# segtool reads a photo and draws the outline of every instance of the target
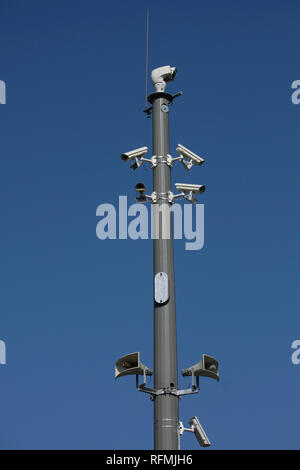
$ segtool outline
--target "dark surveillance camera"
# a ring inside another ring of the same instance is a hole
[[[144,184],[142,183],[137,183],[135,187],[135,190],[140,193],[142,193],[146,191],[146,188]]]

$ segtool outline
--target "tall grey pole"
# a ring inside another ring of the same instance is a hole
[[[151,159],[144,157],[148,150],[146,146],[121,154],[122,161],[131,161],[131,169],[136,170],[144,162],[150,163],[153,170],[153,191],[151,195],[145,195],[146,188],[143,183],[138,183],[135,188],[139,195],[136,202],[145,202],[150,199],[152,204],[154,249],[154,357],[154,389],[146,387],[146,375],[152,375],[153,371],[141,362],[139,352],[134,352],[121,357],[115,362],[115,378],[136,374],[136,386],[139,391],[150,394],[154,404],[154,450],[178,450],[180,438],[184,431],[190,431],[194,433],[202,448],[211,445],[196,415],[189,421],[191,428],[185,428],[179,417],[179,398],[184,395],[198,393],[200,376],[213,378],[219,382],[218,360],[204,353],[199,362],[181,371],[183,376],[192,376],[192,387],[178,391],[177,350],[173,240],[173,231],[171,215],[171,206],[176,198],[183,198],[193,203],[197,201],[194,195],[203,193],[206,186],[197,184],[178,183],[174,184],[179,193],[175,194],[171,191],[171,168],[174,161],[181,161],[188,171],[193,165],[201,165],[205,160],[179,143],[176,150],[179,156],[174,159],[169,152],[169,106],[175,97],[180,96],[182,92],[171,95],[165,92],[166,83],[173,80],[177,71],[175,67],[165,66],[152,70],[151,77],[156,92],[150,95],[148,99],[152,106],[144,110],[150,116],[152,110],[153,123],[153,154]],[[139,383],[139,375],[143,375],[143,383]],[[198,382],[195,386],[195,376]]]
[[[169,293],[169,299],[162,306],[154,301],[154,383],[155,389],[164,389],[177,388],[178,383],[177,372],[177,352],[174,272],[173,249],[171,218],[171,211],[162,211],[160,229],[158,238],[154,240],[154,277],[158,272],[166,273],[168,277]],[[153,125],[153,155],[157,156],[157,165],[153,170],[153,191],[157,193],[157,202],[155,209],[160,210],[164,204],[170,205],[166,197],[171,189],[171,170],[166,161],[169,150],[169,116],[168,107],[173,98],[166,93],[160,93],[151,94]],[[175,450],[179,447],[178,423],[179,415],[178,396],[170,394],[165,394],[154,397],[154,449]],[[170,236],[164,239],[161,227],[170,225]],[[157,229],[158,219],[154,216],[154,234]]]

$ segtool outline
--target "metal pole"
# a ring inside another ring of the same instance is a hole
[[[202,193],[205,189],[204,185],[180,183],[174,184],[180,192],[174,195],[171,189],[171,168],[174,161],[181,161],[188,170],[194,165],[201,165],[204,161],[201,157],[179,144],[176,150],[180,155],[174,159],[170,154],[169,147],[169,106],[176,97],[180,96],[183,92],[179,92],[172,96],[165,92],[166,83],[173,80],[177,71],[175,67],[165,66],[154,69],[150,75],[156,92],[147,97],[152,106],[143,110],[149,118],[152,112],[153,122],[153,151],[151,159],[144,157],[148,150],[146,146],[121,154],[122,161],[130,161],[132,170],[139,168],[144,161],[150,163],[153,170],[153,191],[151,195],[145,194],[146,189],[144,183],[138,183],[135,188],[139,195],[136,202],[145,202],[150,199],[152,204],[154,252],[154,388],[146,387],[146,375],[152,375],[153,371],[141,363],[138,352],[128,354],[118,359],[115,364],[115,378],[127,375],[136,374],[136,385],[139,391],[150,394],[154,404],[154,450],[179,450],[180,435],[187,430],[179,420],[179,398],[184,395],[197,393],[199,389],[199,376],[209,377],[219,381],[218,361],[205,353],[199,362],[181,371],[183,376],[192,376],[192,387],[178,391],[177,349],[176,326],[175,291],[173,248],[173,231],[171,213],[171,206],[176,198],[182,197],[193,203],[197,202],[194,195]],[[190,419],[191,428],[201,446],[208,447],[210,443],[197,417]],[[138,375],[144,375],[144,382],[139,384]],[[193,380],[197,376],[197,387]]]
[[[167,274],[169,287],[169,300],[161,306],[154,301],[154,386],[156,390],[177,388],[178,384],[177,373],[177,351],[174,270],[172,230],[171,221],[171,211],[162,211],[159,237],[154,240],[154,276],[158,273],[162,272]],[[169,119],[168,106],[172,100],[172,96],[162,92],[151,95],[153,123],[153,155],[158,156],[158,164],[153,170],[153,190],[157,193],[158,201],[152,206],[159,211],[165,203],[169,207],[167,196],[171,188],[171,169],[166,162],[166,158],[169,153]],[[154,404],[154,448],[162,450],[177,450],[179,446],[179,409],[178,396],[166,393],[155,397]],[[165,224],[170,226],[170,236],[164,240],[161,228]],[[154,234],[157,229],[157,220],[154,216]]]

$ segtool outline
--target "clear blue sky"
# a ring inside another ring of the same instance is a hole
[[[96,207],[105,201],[117,204],[119,195],[128,195],[129,203],[135,201],[134,184],[140,180],[151,188],[151,171],[132,172],[120,159],[121,152],[144,145],[151,147],[151,121],[143,115],[145,72],[145,18],[148,1],[127,2],[2,0],[0,6],[1,79],[7,83],[7,105],[0,105],[0,190],[1,222],[0,267],[0,338],[7,344],[7,365],[0,365],[0,447],[4,449],[151,449],[153,444],[153,405],[147,395],[136,392],[134,377],[114,380],[114,360],[127,352],[141,351],[143,362],[152,367],[152,241],[114,240],[100,241],[96,236]],[[291,342],[300,338],[299,303],[299,235],[300,107],[291,103],[291,82],[300,78],[298,45],[300,5],[297,0],[150,2],[150,68],[168,64],[178,67],[176,81],[168,87],[169,92],[185,91],[170,111],[172,154],[179,142],[206,157],[206,164],[186,174],[182,166],[174,167],[173,180],[206,184],[208,190],[200,199],[205,205],[205,246],[198,252],[184,250],[184,241],[175,241],[175,254],[179,369],[189,366],[208,353],[220,360],[221,383],[202,378],[200,394],[180,400],[180,418],[187,426],[189,417],[197,415],[216,449],[300,448],[299,407],[300,366],[291,364]],[[198,445],[192,434],[184,433],[181,449],[198,449]],[[189,380],[180,378],[180,387],[188,386]]]

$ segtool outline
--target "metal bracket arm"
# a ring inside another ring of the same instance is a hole
[[[174,166],[173,165],[173,162],[178,161],[183,161],[184,157],[182,155],[173,158],[170,154],[165,155],[167,156],[153,155],[150,159],[142,156],[135,159],[136,163],[133,169],[135,169],[141,166],[142,162],[146,162],[151,164],[151,168],[155,168],[158,164],[158,163],[162,164],[166,164],[170,167]]]
[[[174,388],[169,388],[158,389],[158,390],[147,387],[143,384],[137,386],[138,390],[142,392],[148,393],[153,396],[157,396],[166,394],[178,396],[179,397],[183,395],[192,394],[198,393],[199,389],[199,388],[195,386],[189,389],[179,390],[178,390]]]
[[[151,164],[151,168],[152,168],[156,167],[158,162],[157,163],[157,158],[158,157],[154,156],[150,159],[143,157],[142,157],[139,159],[143,162],[147,162]]]
[[[194,204],[195,202],[196,204],[197,200],[194,195],[192,191],[189,192],[189,194],[183,192],[181,193],[175,194],[171,191],[169,191],[168,194],[168,202],[173,205],[174,199],[179,198],[183,198]]]

